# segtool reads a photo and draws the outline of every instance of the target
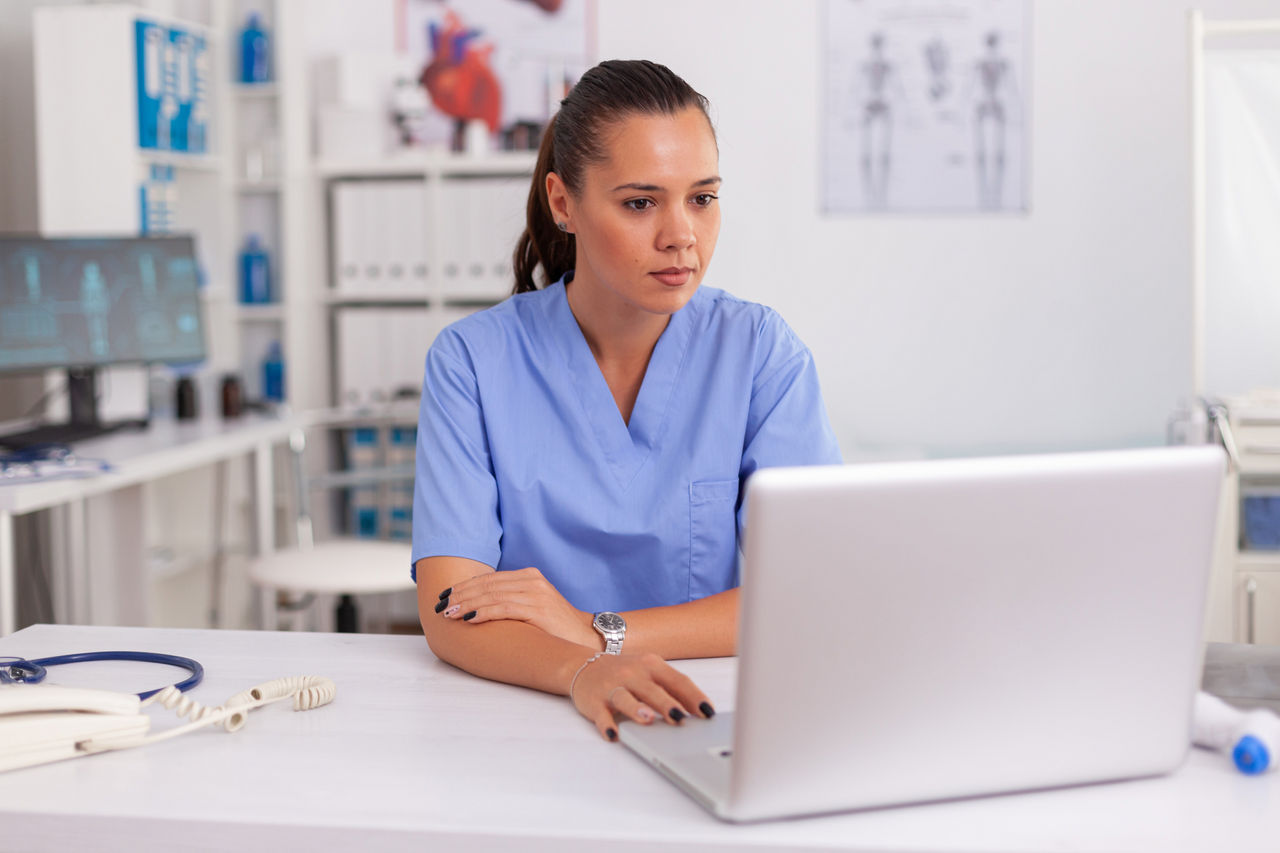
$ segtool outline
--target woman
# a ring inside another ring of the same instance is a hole
[[[733,655],[736,646],[738,538],[742,523],[742,483],[758,467],[840,461],[809,352],[773,311],[700,285],[712,257],[720,227],[718,150],[705,99],[664,66],[644,61],[606,61],[587,72],[564,100],[543,139],[516,257],[515,296],[450,326],[428,352],[418,435],[413,554],[423,631],[436,656],[475,675],[565,695],[610,740],[616,739],[615,713],[642,723],[715,713],[706,696],[665,659]],[[539,290],[534,275],[540,266],[545,286]]]

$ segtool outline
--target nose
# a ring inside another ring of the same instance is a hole
[[[663,250],[683,250],[692,247],[696,242],[696,234],[690,212],[682,205],[672,208],[668,208],[668,214],[664,218],[658,236],[658,247]]]

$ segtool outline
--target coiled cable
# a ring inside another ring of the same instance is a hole
[[[336,695],[336,686],[330,678],[318,676],[297,676],[278,679],[258,685],[234,695],[220,706],[210,707],[197,702],[171,686],[162,689],[140,703],[144,707],[155,702],[192,722],[144,737],[133,736],[123,739],[107,736],[90,739],[78,744],[79,751],[90,753],[141,746],[169,739],[209,725],[220,724],[228,732],[237,731],[245,725],[250,710],[292,697],[294,711],[313,709],[332,702]]]

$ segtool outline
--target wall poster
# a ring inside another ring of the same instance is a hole
[[[821,149],[821,202],[824,213],[911,213],[1022,212],[1028,211],[1029,56],[1029,0],[825,0]]]
[[[468,122],[483,122],[490,134],[501,135],[503,148],[536,149],[543,128],[565,94],[590,65],[590,57],[594,50],[594,0],[400,0],[398,13],[402,48],[418,61],[419,75],[417,81],[429,97],[431,113],[445,116],[459,135]],[[426,122],[426,130],[408,135],[427,137],[411,141],[433,143],[432,122]]]

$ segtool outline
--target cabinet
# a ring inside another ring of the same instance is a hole
[[[1280,405],[1260,403],[1244,397],[1227,401],[1231,436],[1238,465],[1237,475],[1232,479],[1233,583],[1233,633],[1235,641],[1268,644],[1280,644],[1280,549],[1252,540],[1249,529],[1248,502],[1261,499],[1268,502],[1280,494]]]
[[[327,187],[329,218],[330,274],[326,300],[332,315],[333,355],[332,401],[340,407],[378,406],[398,397],[416,395],[421,385],[424,353],[437,333],[454,320],[504,299],[513,289],[511,257],[525,221],[525,205],[536,156],[532,151],[475,157],[440,154],[405,155],[367,164],[320,162],[316,171]]]

